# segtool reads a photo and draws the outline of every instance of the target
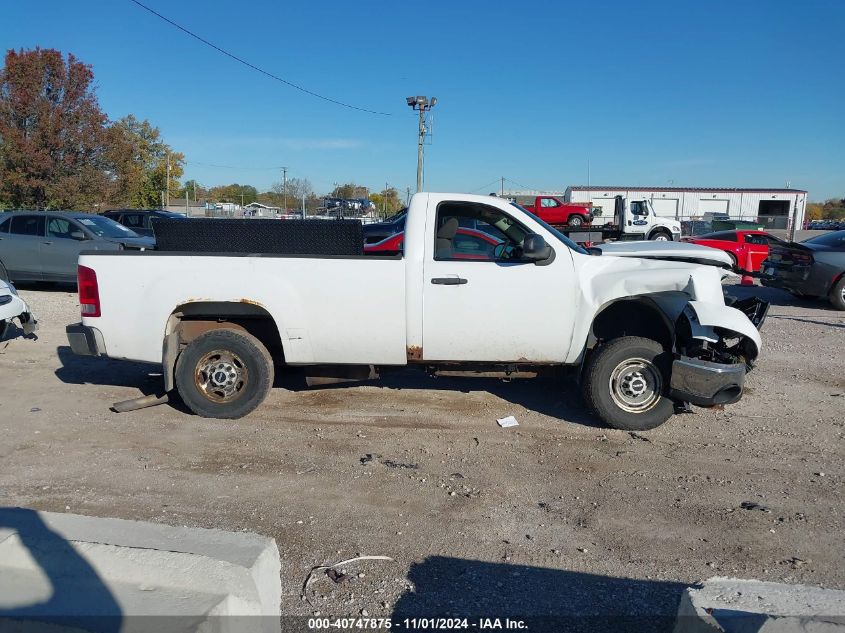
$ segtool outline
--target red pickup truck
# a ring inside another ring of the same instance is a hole
[[[571,227],[579,227],[592,222],[594,215],[590,204],[578,203],[568,203],[555,196],[537,196],[533,205],[521,205],[528,211],[536,215],[546,222],[551,225],[567,225]]]

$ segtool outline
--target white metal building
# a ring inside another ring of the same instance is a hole
[[[731,218],[758,221],[771,229],[786,229],[794,215],[797,228],[803,225],[806,203],[807,191],[795,189],[735,188],[710,188],[599,186],[571,186],[566,189],[565,200],[573,202],[592,202],[594,206],[602,208],[602,220],[606,222],[613,218],[614,198],[618,195],[632,199],[650,199],[657,214],[683,220],[707,219],[716,214],[725,214]]]

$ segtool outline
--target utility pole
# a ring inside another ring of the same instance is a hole
[[[505,177],[501,177],[501,197],[504,198],[504,185]]]
[[[190,217],[189,204],[189,193],[187,188],[186,186],[185,193],[185,199],[186,217]]]
[[[411,192],[410,191],[410,187],[406,187],[406,206],[409,205],[410,201]]]
[[[282,167],[283,177],[283,194],[284,210],[286,213],[287,209],[286,185],[286,173],[287,169],[286,167]]]
[[[166,201],[165,208],[169,206],[170,186],[170,176],[171,172],[170,157],[169,150],[167,153],[166,179]]]
[[[306,219],[307,215],[306,200],[306,196],[303,192],[302,199],[302,219]]]
[[[437,97],[431,97],[430,102],[427,96],[411,96],[406,98],[407,105],[419,113],[418,142],[417,179],[416,187],[418,192],[422,191],[423,185],[424,161],[424,142],[427,131],[425,120],[425,113],[430,110],[437,104]]]

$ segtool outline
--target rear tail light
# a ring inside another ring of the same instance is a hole
[[[810,264],[814,262],[812,255],[808,253],[798,252],[793,252],[793,258],[794,262],[804,264]]]
[[[101,317],[101,309],[96,272],[92,269],[85,266],[78,265],[78,290],[82,317]]]

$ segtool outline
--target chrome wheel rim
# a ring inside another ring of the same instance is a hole
[[[669,241],[669,239],[666,235],[661,233],[654,238],[655,241]]]
[[[581,218],[579,217],[572,217],[574,218],[570,219],[569,224],[571,226],[581,226],[582,222]]]
[[[611,396],[615,404],[624,411],[635,413],[641,413],[649,410],[655,406],[661,397],[662,387],[662,377],[659,371],[652,362],[641,358],[632,358],[620,362],[611,374],[609,382]]]
[[[243,392],[248,383],[249,375],[248,368],[244,362],[238,355],[226,350],[216,350],[206,354],[197,362],[194,376],[196,388],[208,399],[216,403],[228,403],[238,398]]]

